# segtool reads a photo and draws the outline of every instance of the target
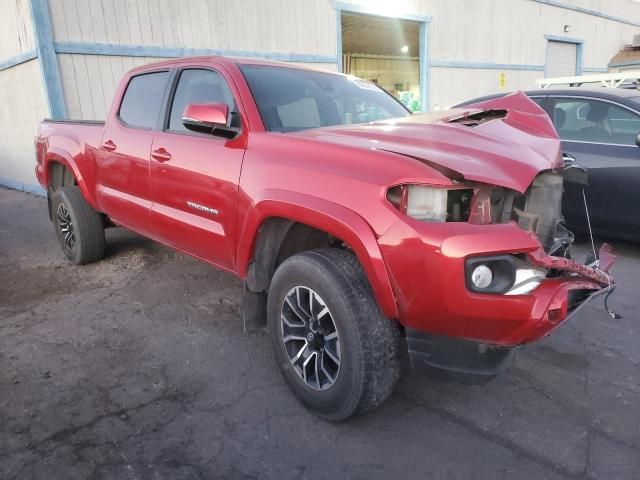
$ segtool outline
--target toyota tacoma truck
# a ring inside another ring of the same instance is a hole
[[[124,75],[105,122],[44,120],[36,134],[37,178],[48,193],[49,214],[65,256],[77,265],[97,261],[103,257],[106,227],[122,226],[209,263],[244,280],[243,316],[246,328],[268,325],[276,363],[295,396],[311,411],[334,422],[374,408],[390,395],[399,378],[401,361],[407,355],[413,365],[469,381],[484,381],[503,370],[515,348],[547,335],[592,297],[611,290],[610,269],[615,259],[606,244],[587,266],[570,259],[571,234],[564,226],[560,209],[564,181],[578,179],[575,166],[564,167],[558,137],[546,113],[521,93],[446,112],[412,114],[397,100],[374,83],[345,75],[255,59],[200,57],[171,60],[137,68]]]

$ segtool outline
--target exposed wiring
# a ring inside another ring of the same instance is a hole
[[[600,269],[600,262],[596,252],[593,234],[591,225],[590,218],[586,196],[585,190],[583,187],[582,192],[584,203],[590,238],[594,260],[594,268],[606,275],[608,284],[608,290],[605,296],[604,301],[604,306],[609,316],[613,319],[620,319],[621,315],[614,312],[608,307],[608,299],[610,295],[614,292],[616,287],[612,287],[611,282],[611,278],[609,274]]]
[[[614,312],[610,309],[609,308],[607,302],[610,295],[614,292],[616,287],[613,287],[609,286],[609,290],[604,299],[604,305],[607,312],[612,319],[618,319],[622,318],[620,314]]]
[[[586,198],[585,190],[586,189],[582,188],[582,192],[584,203],[586,215],[588,226],[590,239],[592,247],[593,254],[594,256],[594,260],[598,260],[598,255],[597,257],[594,241],[591,224],[590,222],[590,218],[587,201]],[[599,267],[599,262],[598,265]]]

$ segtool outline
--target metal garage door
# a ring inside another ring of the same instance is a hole
[[[545,66],[545,77],[550,78],[558,77],[575,76],[577,72],[577,45],[573,43],[560,42],[551,40],[547,43]]]

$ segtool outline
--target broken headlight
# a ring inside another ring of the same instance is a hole
[[[390,188],[387,193],[387,200],[401,212],[414,219],[427,222],[456,222],[467,221],[469,217],[473,190],[469,188],[448,188],[419,185],[401,185]]]

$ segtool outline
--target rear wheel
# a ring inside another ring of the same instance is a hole
[[[53,220],[59,242],[66,257],[75,264],[85,264],[97,261],[103,257],[105,242],[104,226],[100,216],[84,198],[77,186],[66,186],[55,191],[52,197],[52,208]]]
[[[277,269],[270,286],[268,302],[268,321],[275,358],[286,381],[297,398],[311,411],[328,420],[339,421],[374,408],[383,402],[393,390],[399,377],[400,365],[398,354],[399,333],[395,324],[383,316],[378,307],[359,262],[351,252],[330,248],[301,253],[288,258]]]

